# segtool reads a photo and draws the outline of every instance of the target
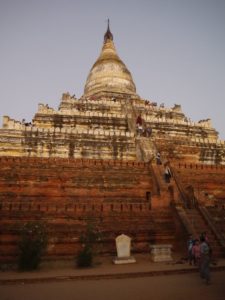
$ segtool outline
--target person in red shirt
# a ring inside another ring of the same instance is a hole
[[[200,248],[200,244],[198,239],[196,239],[193,244],[192,249],[192,254],[194,261],[194,265],[199,266],[200,264],[200,257],[201,253]]]
[[[143,126],[143,121],[140,114],[139,114],[137,118],[136,123],[137,133],[140,135],[142,135],[143,131],[143,127],[142,124]]]
[[[136,123],[137,125],[141,125],[142,127],[142,119],[140,113],[137,118]]]

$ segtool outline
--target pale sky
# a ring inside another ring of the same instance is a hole
[[[38,103],[43,103],[57,109],[59,105],[62,93],[67,91],[79,98],[82,94],[88,73],[99,55],[103,44],[103,38],[107,25],[106,19],[110,17],[110,27],[114,37],[114,41],[118,54],[132,74],[139,96],[159,103],[165,103],[165,107],[171,107],[175,104],[181,104],[183,111],[187,117],[194,121],[211,118],[213,126],[220,134],[220,138],[225,139],[225,12],[225,0],[45,0],[0,0],[0,116],[7,115],[18,120],[24,119],[31,121],[38,107]]]

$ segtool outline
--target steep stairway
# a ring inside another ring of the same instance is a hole
[[[151,141],[149,137],[148,138],[144,137],[137,137],[136,140],[136,152],[138,160],[146,162],[150,162],[150,161],[154,160],[156,153],[157,152],[152,141]]]
[[[124,113],[127,117],[127,119],[129,131],[134,133],[135,135],[136,133],[136,122],[137,114],[135,110],[130,101],[126,101],[126,102],[122,104],[122,109]]]
[[[212,231],[209,225],[203,217],[200,212],[197,208],[194,208],[190,209],[185,209],[185,212],[190,224],[192,228],[192,233],[194,237],[195,238],[199,238],[200,234],[204,232],[206,232],[209,240],[210,245],[212,249],[213,257],[215,258],[224,256],[223,255],[223,251],[221,245]]]

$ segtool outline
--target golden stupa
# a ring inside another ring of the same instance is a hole
[[[108,27],[106,32],[104,36],[104,42],[101,53],[99,57],[91,69],[86,82],[84,90],[84,96],[90,96],[102,92],[124,93],[125,94],[136,95],[136,88],[134,83],[130,72],[122,61],[119,57],[116,51],[113,41],[113,36],[110,30],[108,21]]]

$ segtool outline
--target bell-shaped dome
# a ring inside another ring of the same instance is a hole
[[[136,88],[132,78],[131,74],[125,65],[121,60],[117,54],[113,41],[113,36],[109,28],[109,23],[108,27],[104,37],[104,42],[101,53],[99,57],[91,69],[86,82],[84,90],[84,95],[87,96],[93,95],[99,92],[109,92],[122,93],[136,95]]]

